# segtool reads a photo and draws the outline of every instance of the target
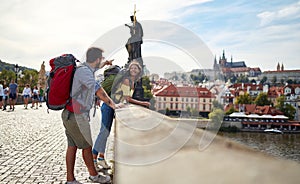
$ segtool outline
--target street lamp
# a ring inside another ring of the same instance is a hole
[[[19,68],[18,64],[16,64],[14,69],[15,69],[16,78],[15,82],[17,83],[18,73],[20,68]]]

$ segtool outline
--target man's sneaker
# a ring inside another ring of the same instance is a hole
[[[94,162],[94,166],[97,172],[101,171],[101,169],[98,165],[97,162]]]
[[[105,176],[100,175],[96,176],[89,176],[89,180],[96,183],[111,183],[111,179],[110,176]]]
[[[107,163],[105,160],[106,159],[97,159],[97,165],[100,166],[104,169],[110,169],[111,168]]]
[[[73,181],[69,181],[64,184],[84,184],[76,180]]]

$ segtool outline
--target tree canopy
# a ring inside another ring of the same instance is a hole
[[[247,93],[244,94],[237,97],[236,104],[252,104],[252,100],[251,96]]]
[[[256,105],[261,106],[267,105],[271,105],[271,101],[267,99],[269,98],[268,97],[267,93],[263,93],[265,92],[261,93],[256,97],[256,98],[254,102]]]

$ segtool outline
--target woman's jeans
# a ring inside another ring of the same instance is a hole
[[[114,109],[113,109],[106,104],[104,102],[101,107],[101,112],[102,116],[101,121],[101,126],[100,131],[95,142],[93,150],[93,154],[98,155],[99,151],[101,153],[105,153],[105,150],[108,136],[109,136],[111,129],[114,116]]]

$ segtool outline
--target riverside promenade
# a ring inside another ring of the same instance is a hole
[[[55,183],[53,184],[65,183],[66,179],[65,153],[67,147],[67,143],[63,125],[60,116],[62,111],[52,111],[50,110],[48,115],[46,106],[44,102],[43,106],[36,109],[24,109],[23,105],[17,105],[14,111],[0,111],[0,167],[0,184],[10,183],[37,183],[44,184]],[[81,150],[78,150],[75,168],[75,175],[77,180],[83,183],[89,183],[87,179],[88,173],[82,158]],[[99,121],[101,112],[98,107],[96,116],[93,118],[91,123],[93,139],[95,139],[98,133],[100,125]],[[106,154],[108,161],[113,159],[113,130],[111,135],[110,135],[108,143],[109,150]]]

